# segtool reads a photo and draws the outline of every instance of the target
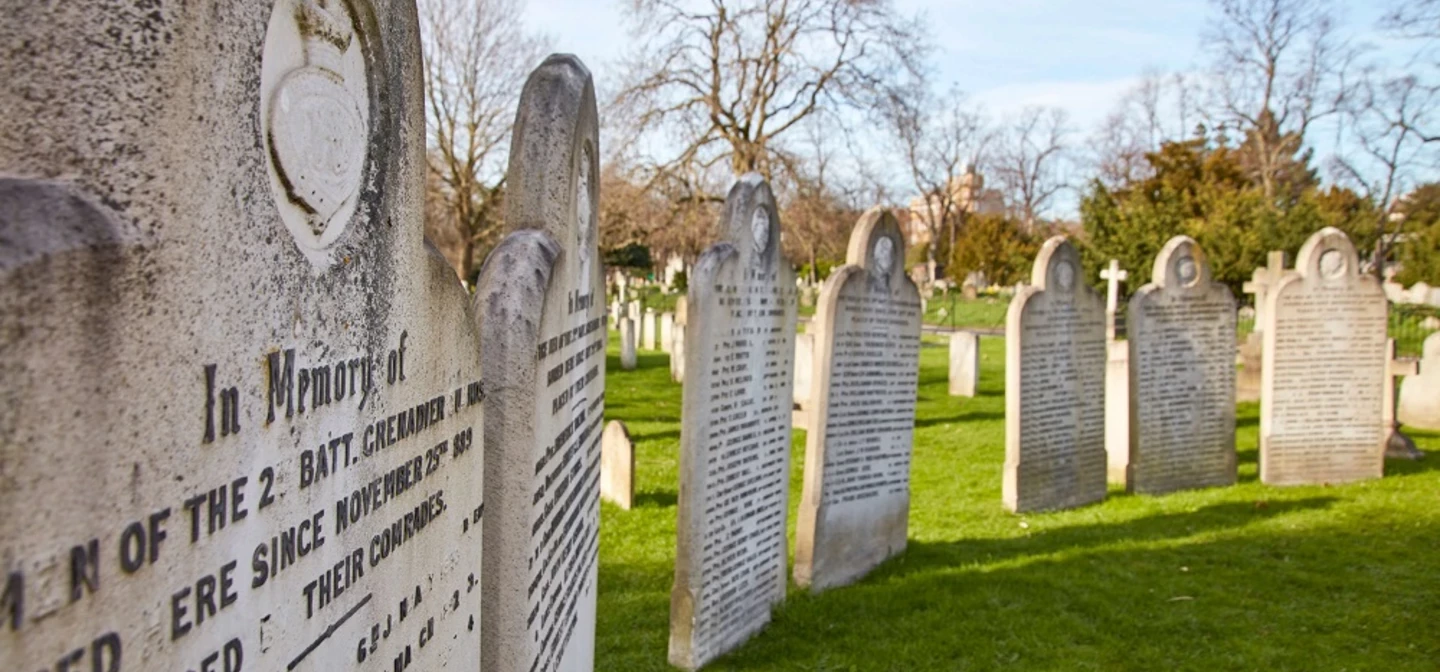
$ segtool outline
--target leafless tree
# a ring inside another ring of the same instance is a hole
[[[701,191],[698,176],[712,175],[709,169],[727,162],[734,175],[756,170],[772,180],[783,161],[783,140],[808,119],[826,112],[869,107],[900,73],[917,73],[927,48],[917,21],[900,16],[889,0],[631,0],[632,33],[639,43],[628,61],[624,82],[609,111],[630,121],[623,144],[656,154],[649,157],[651,182],[669,181],[668,189],[686,199],[716,199],[720,195]]]
[[[1336,33],[1328,0],[1211,0],[1220,15],[1210,23],[1204,42],[1212,57],[1217,108],[1213,122],[1249,134],[1248,162],[1268,201],[1274,201],[1285,169],[1315,121],[1339,111],[1351,89],[1345,77],[1356,52]]]
[[[891,96],[883,112],[898,153],[902,156],[909,181],[919,195],[920,206],[911,213],[926,227],[932,241],[926,254],[929,261],[937,261],[936,249],[943,233],[949,234],[947,250],[955,246],[957,229],[962,229],[967,218],[977,207],[983,186],[977,170],[995,137],[981,110],[968,102],[961,92],[953,90],[941,98],[921,94]]]
[[[1061,108],[1029,107],[1021,111],[1009,126],[1002,129],[1001,141],[991,163],[992,171],[1005,195],[1008,209],[1032,232],[1037,220],[1044,215],[1056,195],[1068,185],[1064,172],[1068,149],[1068,140],[1071,133],[1066,112]]]
[[[1150,70],[1137,84],[1124,94],[1091,139],[1092,167],[1097,177],[1109,187],[1120,188],[1150,176],[1150,170],[1145,155],[1159,150],[1164,142],[1182,139],[1193,130],[1191,125],[1199,121],[1196,109],[1194,85],[1185,75],[1178,73],[1167,76]]]
[[[462,280],[469,281],[475,273],[478,254],[494,244],[500,231],[506,154],[519,94],[526,74],[537,65],[548,49],[547,41],[526,34],[521,19],[521,0],[420,0],[419,7],[424,55],[429,171],[436,181],[430,195],[441,200],[444,206],[427,210],[446,213],[438,222],[427,222],[427,228],[437,233],[431,239],[452,241],[447,255]]]
[[[836,151],[821,124],[807,123],[805,127],[809,150],[806,161],[788,161],[786,175],[778,186],[784,197],[782,249],[791,262],[808,262],[810,282],[820,282],[819,266],[823,262],[835,264],[844,262],[851,228],[862,212],[859,203],[866,202],[865,189],[849,187],[839,179],[833,167]]]

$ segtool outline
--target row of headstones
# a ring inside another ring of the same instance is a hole
[[[908,528],[909,473],[918,385],[921,306],[919,291],[903,271],[903,238],[893,214],[878,208],[866,213],[852,231],[846,262],[824,282],[810,331],[813,347],[807,365],[796,369],[797,290],[791,269],[779,252],[779,220],[769,185],[751,175],[732,188],[723,211],[724,240],[707,251],[695,265],[688,291],[675,323],[671,362],[682,361],[683,395],[676,565],[671,608],[670,662],[694,670],[762,630],[786,591],[790,443],[793,422],[809,427],[793,569],[795,582],[816,592],[853,582],[905,548]],[[603,441],[602,495],[628,509],[633,497],[634,453],[624,425],[610,422]],[[795,377],[810,378],[813,401],[800,418],[792,412]],[[629,315],[619,318],[623,352],[632,351]]]
[[[551,56],[529,77],[521,94],[506,181],[507,235],[485,262],[473,298],[423,238],[425,155],[423,79],[414,4],[349,0],[238,0],[199,7],[168,3],[142,21],[98,0],[13,5],[0,26],[0,43],[41,45],[7,70],[25,73],[0,95],[0,292],[0,657],[6,670],[225,670],[454,669],[496,672],[593,669],[598,541],[600,424],[604,411],[606,329],[597,241],[599,126],[591,75],[575,57]]]
[[[1154,264],[1151,281],[1130,297],[1128,341],[1115,342],[1104,317],[1115,313],[1113,290],[1109,307],[1078,276],[1080,265],[1075,248],[1061,236],[1047,241],[1035,263],[1031,284],[1015,295],[1007,317],[1007,433],[1003,501],[1010,511],[1058,510],[1104,499],[1108,474],[1134,492],[1155,493],[1235,483],[1236,305],[1227,287],[1212,280],[1202,249],[1186,236],[1168,242]],[[1264,341],[1260,433],[1260,478],[1269,484],[1339,483],[1380,476],[1394,423],[1391,379],[1398,369],[1387,333],[1387,301],[1374,278],[1361,273],[1355,249],[1343,232],[1329,227],[1313,235],[1301,249],[1296,269],[1278,275],[1258,311]],[[1107,460],[1107,415],[1124,417],[1128,425],[1125,450]],[[1107,385],[1107,371],[1118,359],[1125,382],[1117,396],[1114,381]],[[1123,359],[1110,351],[1125,348]]]

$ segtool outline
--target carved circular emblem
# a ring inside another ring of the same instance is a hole
[[[1192,285],[1198,278],[1198,267],[1193,257],[1187,255],[1180,258],[1176,263],[1176,271],[1179,282],[1183,285]]]
[[[874,251],[874,259],[877,270],[883,275],[888,275],[894,266],[894,244],[890,237],[886,236],[879,239],[876,243]]]
[[[758,207],[753,214],[751,225],[751,231],[755,247],[754,248],[756,254],[759,255],[763,254],[767,251],[770,237],[770,219],[767,210],[763,207]]]
[[[1055,278],[1060,290],[1068,292],[1072,290],[1074,285],[1075,270],[1072,264],[1067,261],[1059,261],[1055,267]]]
[[[356,208],[369,142],[367,74],[352,18],[343,0],[279,0],[275,5],[267,33],[262,65],[262,126],[276,202],[286,226],[302,250],[313,259],[325,259],[323,251],[340,238]]]
[[[1329,250],[1322,253],[1319,262],[1319,268],[1321,273],[1324,278],[1331,279],[1339,277],[1345,274],[1347,270],[1347,261],[1344,254],[1338,250]]]

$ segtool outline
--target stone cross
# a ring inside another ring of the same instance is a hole
[[[1388,345],[1386,378],[1383,391],[1384,397],[1382,423],[1384,428],[1385,454],[1387,458],[1393,458],[1415,460],[1423,456],[1412,439],[1400,431],[1397,419],[1396,396],[1395,391],[1397,378],[1419,375],[1419,362],[1407,359],[1402,360],[1395,357],[1395,341],[1391,338]]]
[[[1281,251],[1269,251],[1267,258],[1267,265],[1254,271],[1251,281],[1243,284],[1242,289],[1244,293],[1254,295],[1255,322],[1253,331],[1262,331],[1264,307],[1269,291],[1276,287],[1286,271],[1285,266],[1285,253]]]
[[[1116,336],[1116,326],[1115,317],[1118,309],[1119,291],[1119,283],[1126,280],[1129,272],[1121,269],[1117,260],[1111,259],[1107,268],[1101,270],[1100,275],[1102,280],[1107,280],[1106,327],[1106,335],[1107,341],[1114,341]]]

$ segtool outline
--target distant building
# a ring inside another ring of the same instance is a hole
[[[1003,195],[996,189],[985,189],[983,176],[972,165],[967,167],[964,174],[951,180],[948,186],[949,209],[956,212],[965,212],[972,215],[999,214],[1005,212]],[[928,223],[940,221],[939,212],[946,206],[945,199],[935,194],[913,198],[909,206],[909,216],[901,218],[901,226],[907,238],[907,246],[919,248],[932,242]]]

